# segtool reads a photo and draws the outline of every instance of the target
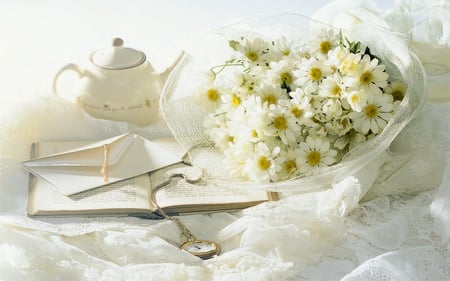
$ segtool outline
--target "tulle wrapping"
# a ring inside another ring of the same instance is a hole
[[[382,60],[387,67],[387,72],[392,76],[399,78],[407,84],[407,92],[397,111],[381,134],[350,151],[341,162],[330,167],[323,168],[317,175],[266,184],[258,184],[230,179],[223,167],[222,155],[219,151],[213,148],[204,134],[203,121],[206,113],[195,103],[192,97],[198,75],[213,66],[222,63],[229,53],[227,49],[227,40],[248,34],[258,34],[265,38],[273,39],[282,35],[290,39],[305,38],[310,34],[325,28],[332,29],[333,27],[299,15],[291,14],[283,14],[274,16],[258,18],[216,30],[203,38],[199,38],[169,78],[163,91],[160,104],[162,113],[172,133],[181,145],[190,150],[191,157],[195,165],[202,167],[209,175],[213,179],[219,183],[236,185],[249,188],[256,188],[274,191],[307,191],[316,190],[338,182],[353,174],[381,155],[387,150],[394,139],[402,130],[421,110],[426,100],[426,91],[425,73],[422,65],[415,55],[408,49],[407,43],[395,34],[378,27],[361,24],[357,25],[351,30],[343,30],[344,34],[354,41],[359,41],[370,47],[371,51]]]

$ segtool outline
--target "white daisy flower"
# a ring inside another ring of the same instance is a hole
[[[386,66],[379,63],[378,58],[370,59],[369,55],[364,55],[358,64],[359,71],[355,74],[344,78],[344,84],[351,89],[357,89],[361,88],[369,93],[376,92],[381,92],[380,88],[383,88],[387,86],[388,75],[385,71]]]
[[[258,74],[242,73],[241,74],[239,78],[240,78],[235,85],[241,88],[243,94],[247,96],[252,94],[257,85],[261,84],[262,80],[261,77],[265,77]],[[252,70],[253,73],[256,70]],[[261,72],[262,75],[265,72]]]
[[[272,105],[269,109],[270,113],[269,114],[270,123],[267,127],[266,133],[277,138],[280,138],[282,142],[286,145],[294,145],[296,142],[296,133],[297,129],[296,118],[281,106]]]
[[[296,149],[296,154],[299,156],[296,160],[297,166],[305,175],[309,175],[314,174],[317,169],[323,167],[330,166],[335,162],[335,158],[337,154],[336,150],[330,149],[330,145],[329,141],[325,138],[321,137],[317,137],[307,136],[306,141],[299,144],[299,148]]]
[[[339,35],[334,33],[333,30],[322,29],[320,32],[316,33],[314,37],[309,40],[305,47],[310,55],[325,58],[327,57],[329,52],[337,46],[339,41]]]
[[[267,103],[267,105],[277,104],[278,103],[280,99],[287,99],[288,97],[287,93],[285,89],[283,89],[277,85],[273,85],[265,83],[264,83],[254,89],[254,95],[259,96],[261,100],[262,104]]]
[[[256,142],[260,141],[265,137],[265,133],[268,129],[267,128],[268,124],[270,124],[269,112],[269,106],[267,102],[262,103],[261,97],[257,96],[250,96],[249,98],[243,101],[241,109],[237,114],[229,118],[233,121],[233,126],[239,129],[235,136],[238,142]]]
[[[297,174],[298,174],[299,170],[298,169],[296,160],[299,156],[296,154],[296,150],[292,148],[286,148],[281,150],[280,154],[280,158],[284,160],[281,163],[281,168],[279,172],[278,173],[278,178],[281,180],[289,179],[290,178]]]
[[[367,97],[368,96],[366,92],[362,90],[356,90],[348,93],[345,93],[344,96],[346,99],[346,101],[350,106],[353,111],[360,112],[362,111],[364,106],[366,105]]]
[[[246,162],[243,168],[243,171],[247,176],[250,180],[257,182],[262,182],[277,181],[278,179],[277,173],[281,170],[281,164],[283,161],[282,157],[278,157],[280,152],[280,148],[276,147],[272,149],[262,142],[261,142],[256,145],[253,153]]]
[[[341,62],[339,66],[338,64],[338,69],[342,74],[344,76],[355,76],[359,73],[361,72],[361,67],[360,62],[361,58],[361,54],[356,54],[348,52],[344,59]]]
[[[242,55],[242,59],[243,58],[251,65],[266,66],[269,59],[268,55],[270,50],[271,44],[258,37],[252,38],[243,38],[243,37],[238,40],[233,40],[229,41],[230,47]]]
[[[238,119],[231,119],[229,126],[233,128],[233,143],[237,144],[246,143],[256,143],[264,141],[265,136],[264,132],[266,131],[266,127],[261,120],[252,120],[252,122],[249,122],[249,115],[243,115]]]
[[[387,87],[384,89],[386,94],[389,94],[393,96],[394,103],[396,101],[402,101],[406,93],[406,86],[403,82],[399,81],[394,81],[390,83],[389,83]]]
[[[293,48],[294,48],[294,43],[286,38],[287,37],[281,36],[283,37],[277,38],[272,42],[272,45],[269,53],[268,55],[270,58],[271,62],[274,62],[284,60],[289,58],[292,57],[295,52]]]
[[[323,60],[320,60],[314,57],[308,59],[303,58],[297,68],[299,69],[293,72],[296,78],[295,81],[295,85],[299,86],[305,89],[310,92],[314,92],[318,89],[319,85],[324,78],[331,73],[331,69],[325,65]]]
[[[202,84],[196,92],[194,97],[195,101],[195,103],[204,109],[209,112],[213,112],[217,109],[222,105],[222,99],[221,101],[222,95],[222,89],[219,88],[214,85],[208,84]]]
[[[304,125],[310,125],[314,122],[310,119],[315,115],[315,111],[311,103],[311,96],[307,95],[299,88],[289,94],[291,98],[286,106],[291,114],[297,119],[299,124]],[[285,104],[280,104],[283,105]]]
[[[370,132],[376,134],[377,134],[383,130],[387,123],[393,116],[393,99],[391,95],[385,94],[378,93],[374,94],[368,95],[366,100],[363,106],[362,111],[358,112],[351,112],[347,115],[353,120],[354,127],[356,131],[362,133],[366,135]]]
[[[221,99],[222,101],[222,111],[227,112],[231,110],[237,109],[241,106],[243,101],[246,97],[246,94],[242,88],[238,87],[233,87],[223,94]]]
[[[287,58],[282,60],[270,63],[270,70],[268,70],[267,74],[269,78],[267,79],[273,83],[273,84],[278,85],[282,88],[288,91],[293,88],[294,76],[292,72],[294,69],[294,60]]]
[[[326,77],[319,86],[319,96],[323,97],[336,98],[340,98],[344,90],[344,86],[342,82],[342,79],[339,73],[333,73],[335,74]]]
[[[250,143],[240,143],[238,144],[232,143],[229,148],[223,151],[224,155],[224,164],[226,169],[230,174],[231,176],[236,177],[247,178],[244,171],[244,167],[246,162],[254,153],[253,149],[254,145]]]
[[[344,67],[343,66],[347,66],[347,64],[343,64],[344,61],[350,53],[348,49],[341,46],[337,46],[328,53],[328,58],[326,62],[325,63],[333,70],[339,69],[343,70],[343,74],[347,75],[348,73],[345,72],[346,67]],[[346,63],[349,63],[356,57],[351,56],[353,57]],[[345,69],[342,69],[342,67]]]

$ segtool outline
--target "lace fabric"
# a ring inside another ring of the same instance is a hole
[[[438,184],[439,188],[413,193],[415,182],[423,177],[420,173],[416,175],[409,173],[410,179],[396,182],[394,176],[388,185],[395,184],[406,188],[405,182],[409,182],[414,187],[409,192],[400,194],[388,194],[382,195],[382,191],[377,191],[377,198],[361,203],[350,211],[345,219],[345,224],[349,231],[341,244],[332,251],[321,258],[320,262],[310,265],[301,273],[291,280],[375,280],[379,281],[392,280],[447,280],[450,272],[450,248],[448,243],[450,238],[448,227],[450,220],[449,208],[450,204],[450,170],[448,164],[444,171],[435,175],[441,180]],[[448,124],[442,121],[450,117],[449,107],[427,106],[427,112],[432,112],[433,120],[439,121],[435,126],[437,134],[433,138],[439,140],[436,145],[440,146],[439,152],[446,163],[450,162],[450,136],[448,132]],[[417,142],[425,148],[428,144],[426,136]],[[371,189],[377,189],[387,183],[378,181]],[[433,180],[432,176],[426,176],[426,180]],[[418,153],[426,158],[426,154]],[[421,129],[431,128],[427,126]],[[434,168],[443,167],[439,165]]]
[[[445,158],[442,152],[442,144],[436,141],[438,138],[436,127],[431,118],[429,113],[422,113],[407,126],[391,144],[388,155],[389,159],[381,168],[379,174],[373,186],[362,200],[367,200],[389,195],[416,194],[438,186],[442,179],[443,171],[445,164]],[[430,107],[427,107],[426,111],[430,111]]]

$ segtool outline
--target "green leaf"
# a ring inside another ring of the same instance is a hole
[[[230,47],[234,50],[237,51],[238,48],[240,44],[238,41],[234,40],[231,40],[228,42]]]

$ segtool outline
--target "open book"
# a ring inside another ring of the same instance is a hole
[[[179,214],[201,212],[228,211],[241,209],[255,205],[265,201],[277,199],[275,193],[258,190],[252,190],[219,185],[213,181],[208,181],[203,179],[193,182],[188,182],[184,177],[167,178],[171,170],[185,167],[185,163],[179,163],[142,175],[68,196],[61,194],[49,183],[36,176],[30,174],[30,181],[27,212],[28,216],[68,216],[72,215],[85,216],[133,216],[153,218],[159,218],[158,205],[168,214]],[[33,144],[32,151],[32,159],[56,153],[79,146],[81,142],[42,142]],[[170,138],[164,138],[157,141],[168,149],[177,149],[174,140]],[[155,185],[160,185],[163,179],[169,183],[155,192]]]

